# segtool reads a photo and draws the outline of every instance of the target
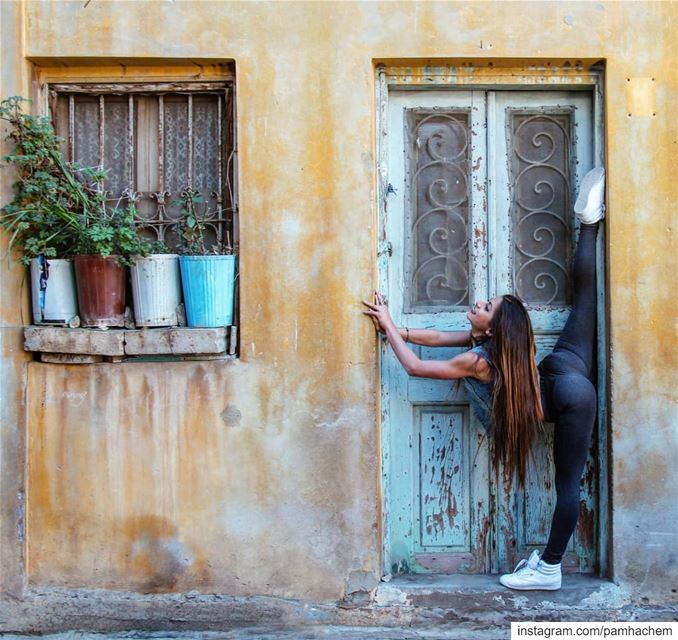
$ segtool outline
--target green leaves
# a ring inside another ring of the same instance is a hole
[[[7,121],[11,128],[8,136],[16,145],[14,151],[2,159],[17,169],[18,179],[14,185],[14,200],[0,209],[0,227],[10,235],[9,248],[21,250],[24,264],[41,254],[51,257],[67,258],[77,253],[103,255],[119,254],[122,263],[129,264],[135,255],[147,255],[150,250],[150,242],[138,236],[135,224],[136,208],[131,205],[123,209],[107,209],[103,184],[106,174],[103,169],[66,162],[61,151],[62,140],[56,135],[48,118],[22,113],[21,106],[28,101],[16,96],[0,101],[0,119]]]
[[[151,251],[152,243],[138,235],[135,222],[136,216],[136,209],[132,204],[125,208],[117,208],[110,210],[102,210],[94,217],[90,217],[90,224],[82,229],[77,247],[77,252],[86,255],[99,255],[106,256],[114,254],[120,256],[119,260],[121,264],[130,265],[136,256],[147,256]]]
[[[152,241],[148,241],[148,254],[171,254],[175,251],[170,250],[163,240],[156,240]]]
[[[9,248],[22,250],[22,262],[28,262],[39,254],[69,258],[77,244],[77,233],[86,212],[99,206],[101,197],[88,192],[88,187],[75,180],[60,150],[61,139],[56,136],[48,118],[22,113],[21,108],[28,101],[16,96],[0,101],[0,118],[10,125],[9,139],[15,143],[16,148],[2,160],[16,168],[18,178],[14,185],[14,199],[0,210],[0,227],[10,235]]]
[[[206,244],[206,236],[209,226],[207,221],[215,216],[206,205],[201,213],[196,204],[204,203],[205,199],[196,191],[190,189],[183,192],[181,199],[173,202],[173,204],[179,204],[182,208],[182,215],[179,221],[173,228],[181,239],[178,251],[185,255],[228,254],[234,253],[229,241]]]

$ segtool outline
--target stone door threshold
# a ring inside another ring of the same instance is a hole
[[[628,603],[628,599],[619,587],[607,579],[585,574],[564,574],[561,589],[554,591],[521,591],[509,589],[499,584],[498,575],[424,575],[420,574],[396,577],[377,586],[374,596],[374,603],[378,606],[400,606],[457,608],[487,612],[493,610],[507,614],[511,612],[524,612],[525,608],[568,609],[605,608],[622,606]]]

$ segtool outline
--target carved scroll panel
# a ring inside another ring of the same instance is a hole
[[[409,311],[424,311],[469,305],[469,245],[470,113],[462,110],[430,110],[412,109],[406,115],[406,152],[409,158],[408,182],[407,187],[409,204],[406,220],[406,243],[408,250],[406,261],[406,280],[409,292]]]
[[[571,194],[573,178],[571,163],[573,155],[571,128],[572,114],[567,112],[553,113],[543,112],[509,111],[509,147],[510,151],[509,174],[511,196],[512,260],[513,284],[516,294],[531,306],[563,307],[570,302],[570,289],[568,261],[571,250]]]

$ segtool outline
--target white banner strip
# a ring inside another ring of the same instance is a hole
[[[535,638],[673,638],[678,639],[678,622],[511,622],[511,640],[525,640]]]

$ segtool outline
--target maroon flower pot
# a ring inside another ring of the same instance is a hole
[[[103,328],[107,327],[124,326],[126,283],[126,275],[125,268],[119,264],[117,256],[78,255],[74,257],[74,262],[81,326]]]

